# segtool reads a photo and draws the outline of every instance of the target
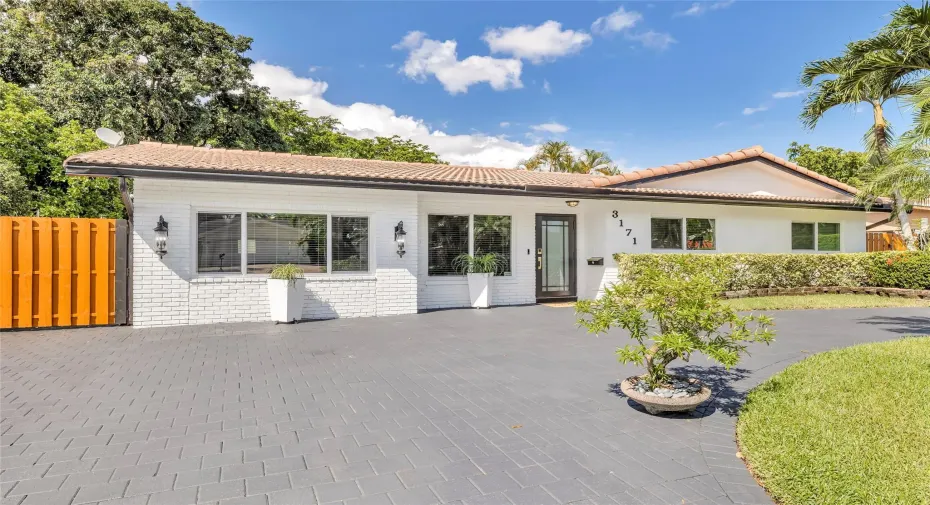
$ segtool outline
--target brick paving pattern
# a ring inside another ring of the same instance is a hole
[[[688,366],[712,383],[717,396],[698,413],[671,417],[651,417],[615,393],[615,382],[636,370],[616,363],[612,350],[624,340],[617,334],[597,338],[574,327],[571,309],[536,306],[474,311],[444,311],[418,315],[305,323],[296,325],[242,324],[136,330],[122,327],[7,333],[0,336],[2,377],[0,440],[0,499],[3,505],[60,504],[157,505],[292,505],[321,503],[402,505],[455,504],[771,504],[735,454],[734,417],[746,389],[813,351],[930,331],[927,309],[904,309],[782,312],[777,315],[778,343],[757,350],[731,375],[724,376],[699,357]]]

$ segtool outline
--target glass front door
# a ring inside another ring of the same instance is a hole
[[[569,298],[576,296],[575,228],[575,215],[551,215],[537,214],[536,220],[536,299]]]

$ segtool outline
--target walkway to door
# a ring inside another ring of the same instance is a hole
[[[0,389],[3,504],[77,504],[124,498],[112,503],[237,504],[377,503],[403,505],[435,503],[491,504],[618,503],[673,504],[772,503],[737,458],[733,437],[734,414],[746,389],[807,354],[839,346],[930,332],[930,317],[925,309],[896,309],[784,312],[776,314],[778,341],[770,347],[759,347],[731,376],[703,368],[704,357],[692,361],[711,381],[718,397],[696,416],[653,417],[631,407],[611,386],[636,370],[616,364],[614,348],[625,341],[620,335],[588,336],[574,325],[572,309],[536,306],[435,312],[420,315],[319,322],[294,325],[244,324],[141,330],[118,327],[0,333]]]

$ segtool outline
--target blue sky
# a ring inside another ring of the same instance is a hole
[[[250,55],[257,83],[269,86],[275,96],[298,99],[311,115],[335,115],[349,134],[361,136],[398,134],[428,144],[450,162],[510,166],[531,152],[534,144],[552,138],[568,140],[573,146],[605,150],[624,168],[639,168],[693,159],[759,144],[781,156],[791,141],[856,149],[871,120],[871,111],[836,110],[828,114],[814,131],[805,130],[797,119],[804,95],[780,96],[802,91],[796,80],[804,62],[836,55],[848,41],[868,37],[884,24],[894,2],[692,2],[407,2],[200,2],[194,7],[203,18],[254,39]],[[889,103],[888,118],[902,131],[908,124],[908,114]]]

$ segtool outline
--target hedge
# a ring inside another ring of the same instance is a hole
[[[618,276],[621,280],[635,276],[637,271],[650,263],[672,272],[677,266],[694,265],[712,273],[721,282],[721,291],[729,291],[749,289],[832,286],[841,287],[884,287],[914,289],[930,289],[930,252],[876,252],[870,253],[816,254],[617,254],[613,257],[618,267]]]

